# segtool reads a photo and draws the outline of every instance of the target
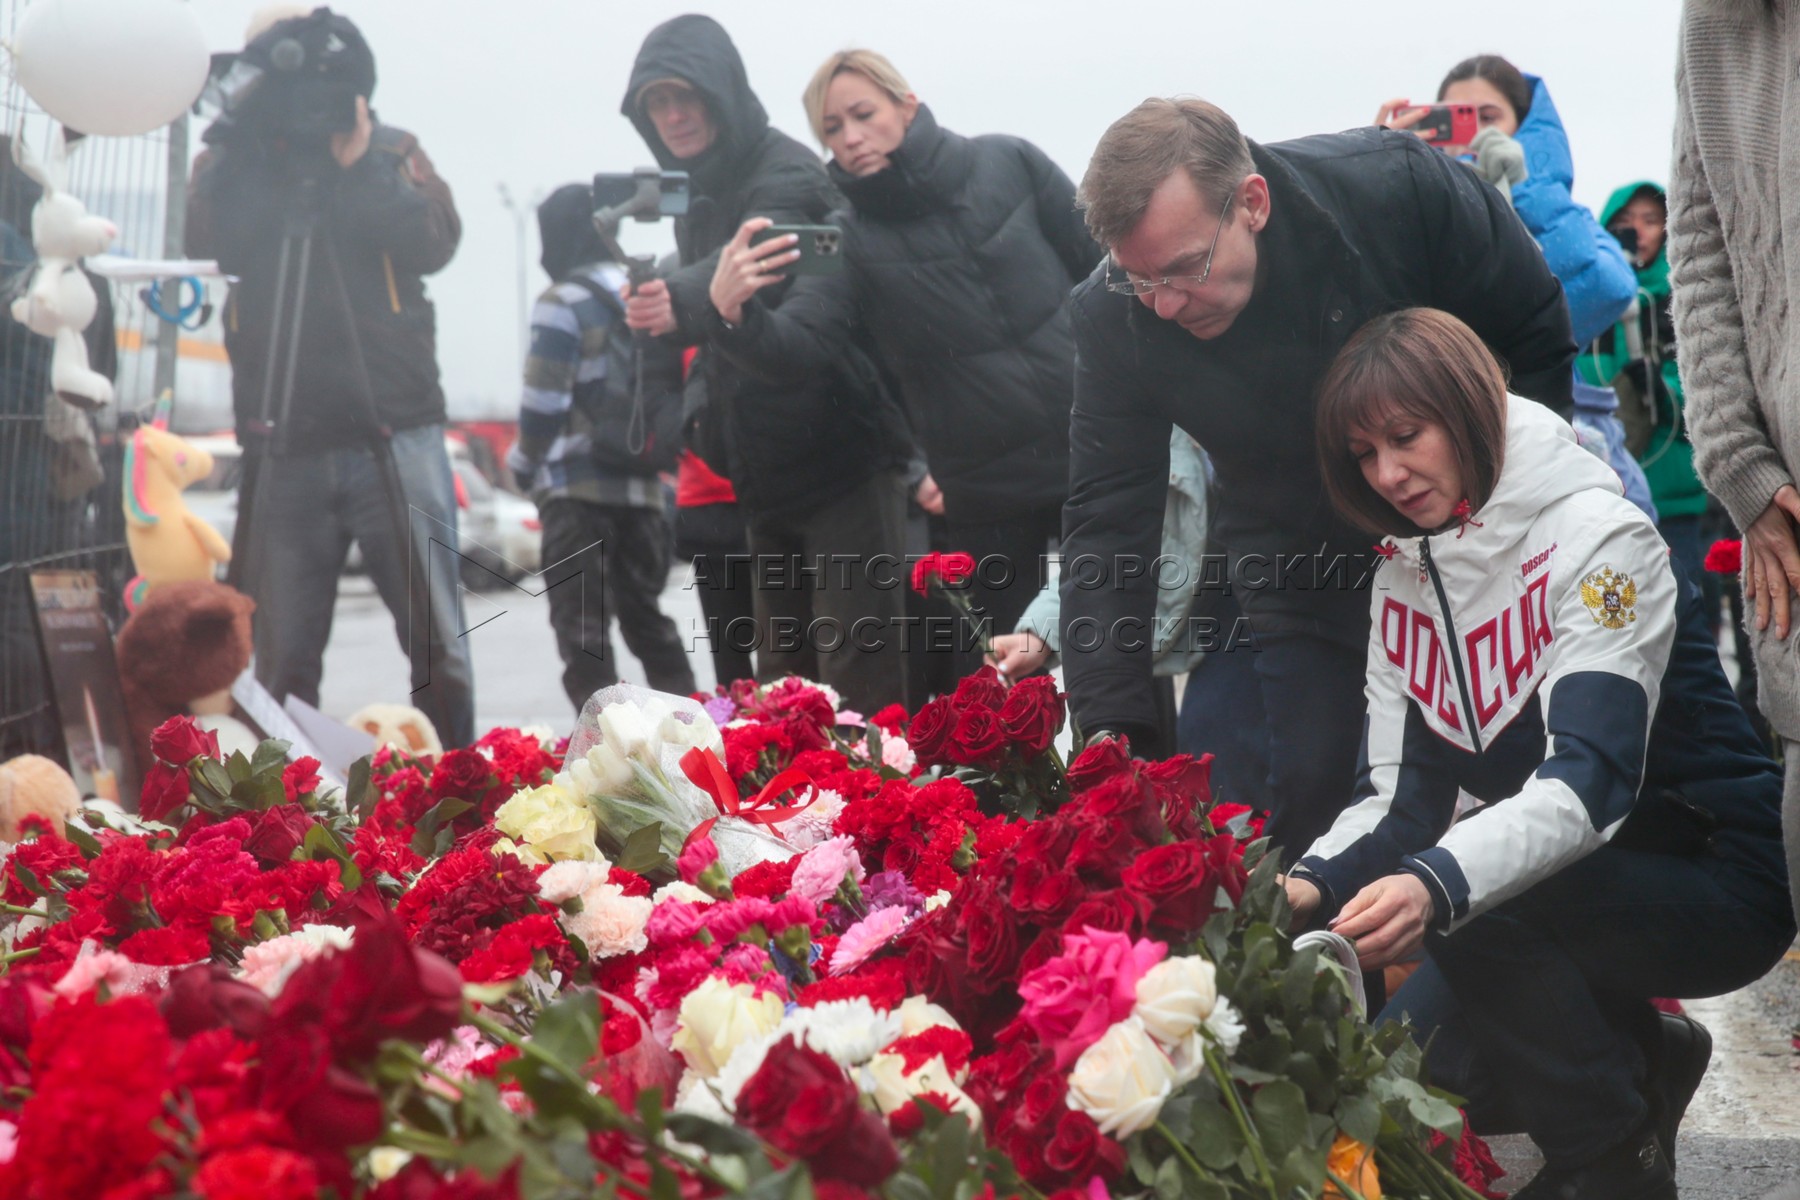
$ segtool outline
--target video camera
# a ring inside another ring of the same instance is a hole
[[[278,22],[248,43],[240,53],[214,55],[211,76],[202,99],[219,108],[221,125],[231,133],[258,139],[281,140],[301,148],[324,146],[333,134],[350,131],[357,123],[356,97],[371,97],[376,81],[375,60],[362,34],[350,20],[320,6],[309,15]]]

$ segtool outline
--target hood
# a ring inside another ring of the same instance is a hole
[[[715,19],[691,13],[671,19],[651,30],[639,51],[620,110],[635,126],[664,170],[688,170],[701,194],[717,191],[717,183],[729,176],[740,157],[760,140],[769,125],[767,113],[749,85],[743,61],[727,32]],[[651,82],[670,78],[684,80],[702,96],[719,131],[713,145],[701,155],[685,161],[671,155],[638,101],[638,93]]]
[[[1668,234],[1665,226],[1664,240],[1655,258],[1648,264],[1641,267],[1628,255],[1628,261],[1635,271],[1640,288],[1654,296],[1668,295],[1670,288],[1668,273]],[[1667,206],[1667,190],[1659,183],[1651,180],[1640,180],[1615,189],[1600,212],[1599,221],[1603,228],[1639,193],[1648,191],[1663,199],[1666,212]]]
[[[1471,554],[1496,554],[1522,537],[1542,510],[1565,497],[1595,488],[1623,496],[1623,488],[1614,469],[1578,443],[1573,428],[1559,416],[1531,400],[1509,394],[1507,400],[1506,447],[1501,476],[1493,493],[1461,534],[1436,535],[1441,542],[1447,538],[1467,545]],[[1387,540],[1399,547],[1402,557],[1417,565],[1422,538],[1391,538]]]
[[[1555,105],[1543,80],[1533,75],[1525,74],[1524,78],[1532,85],[1531,107],[1515,136],[1526,152],[1529,179],[1553,179],[1568,187],[1573,185],[1573,163],[1568,138]]]
[[[593,202],[590,185],[575,183],[558,188],[536,209],[542,250],[540,263],[553,281],[561,281],[579,266],[606,261],[610,258],[593,224]]]

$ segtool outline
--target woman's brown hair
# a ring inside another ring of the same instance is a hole
[[[1478,511],[1490,497],[1504,464],[1506,381],[1502,367],[1472,329],[1449,313],[1429,308],[1409,308],[1379,316],[1362,325],[1337,355],[1321,382],[1316,421],[1316,449],[1328,495],[1335,508],[1353,524],[1378,533],[1410,538],[1428,532],[1412,523],[1370,486],[1348,445],[1353,431],[1378,429],[1396,414],[1441,426],[1446,431],[1471,508]]]

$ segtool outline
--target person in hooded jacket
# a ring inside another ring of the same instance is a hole
[[[1612,325],[1631,302],[1636,289],[1631,270],[1616,240],[1603,230],[1590,211],[1572,198],[1573,163],[1567,134],[1543,79],[1524,73],[1500,55],[1476,55],[1457,64],[1446,74],[1437,92],[1438,103],[1473,103],[1481,132],[1476,145],[1442,145],[1446,154],[1469,157],[1478,173],[1500,188],[1541,248],[1547,263],[1563,286],[1576,345],[1586,345]],[[1382,105],[1375,124],[1402,129],[1412,128],[1424,115],[1424,110],[1399,99]]]
[[[1794,937],[1780,837],[1781,780],[1726,681],[1693,581],[1674,568],[1652,521],[1624,499],[1616,475],[1581,448],[1563,420],[1509,392],[1499,364],[1469,327],[1445,312],[1414,307],[1375,318],[1346,343],[1320,386],[1316,444],[1332,505],[1384,539],[1367,650],[1367,712],[1355,802],[1301,858],[1285,881],[1297,924],[1322,923],[1353,942],[1367,971],[1425,952],[1427,958],[1382,1014],[1412,1019],[1437,1083],[1467,1098],[1470,1124],[1479,1133],[1529,1132],[1547,1165],[1516,1197],[1526,1200],[1672,1200],[1676,1129],[1710,1059],[1711,1037],[1690,1018],[1655,1012],[1650,998],[1715,996],[1749,984],[1777,964]],[[1480,805],[1459,821],[1459,793]]]
[[[729,480],[747,520],[750,549],[755,558],[754,605],[762,639],[757,656],[758,677],[767,681],[791,673],[823,679],[857,709],[870,712],[904,699],[902,596],[882,573],[884,556],[903,555],[906,490],[903,470],[912,450],[910,435],[872,363],[855,347],[847,347],[824,369],[803,380],[776,385],[759,380],[715,352],[717,340],[732,330],[708,297],[720,249],[752,215],[787,224],[821,224],[842,202],[814,153],[771,127],[729,34],[712,18],[685,14],[653,28],[637,55],[622,106],[664,169],[687,171],[693,188],[689,214],[674,223],[681,268],[632,292],[627,302],[628,325],[700,350],[693,369],[705,388],[700,456]],[[785,289],[777,287],[766,302],[778,307]]]
[[[569,183],[553,192],[537,209],[543,267],[553,282],[534,305],[517,440],[507,455],[508,468],[538,506],[542,530],[545,593],[563,667],[564,692],[578,711],[594,693],[620,680],[608,641],[608,625],[616,618],[622,639],[641,664],[649,687],[679,696],[693,692],[695,680],[675,622],[659,609],[659,596],[668,578],[670,541],[653,442],[663,430],[662,412],[680,412],[681,371],[678,352],[650,338],[643,349],[641,385],[620,298],[626,273],[609,255],[593,224],[594,199],[590,185]],[[632,452],[630,416],[634,399],[643,403],[645,440]]]
[[[1066,298],[1071,287],[1089,274],[1102,256],[1074,205],[1074,184],[1038,147],[1015,136],[964,137],[942,127],[888,58],[857,48],[834,54],[816,71],[803,96],[813,133],[832,155],[828,171],[851,205],[832,219],[844,229],[844,272],[798,280],[777,309],[759,299],[795,257],[792,235],[748,244],[767,221],[747,221],[721,255],[711,291],[714,306],[737,329],[719,344],[727,354],[763,379],[792,383],[829,364],[862,329],[872,339],[917,428],[930,470],[914,498],[946,520],[949,547],[993,563],[975,575],[974,597],[997,634],[1010,632],[1044,580],[1043,552],[1061,532],[1061,506],[1067,495],[1074,362]]]

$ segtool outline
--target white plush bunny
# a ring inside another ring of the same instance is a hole
[[[62,127],[55,125],[46,165],[39,166],[26,145],[22,129],[12,140],[14,158],[20,169],[44,188],[32,215],[32,238],[39,260],[29,290],[12,304],[12,317],[38,335],[53,338],[52,387],[62,399],[81,408],[96,409],[113,399],[112,382],[89,367],[83,332],[96,315],[98,297],[78,262],[85,256],[104,252],[118,236],[114,223],[88,213],[83,204],[67,191],[67,151]]]

